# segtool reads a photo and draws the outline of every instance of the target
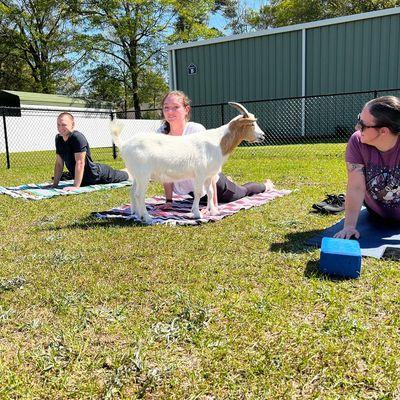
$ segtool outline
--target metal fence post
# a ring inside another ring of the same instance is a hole
[[[5,147],[6,153],[6,157],[7,169],[10,169],[10,157],[8,143],[8,137],[7,130],[6,119],[5,110],[3,106],[2,111],[3,121],[4,131]]]
[[[117,149],[115,144],[113,141],[112,148],[113,158],[116,159],[117,157]],[[112,112],[110,112],[110,118],[112,122],[114,119],[114,113]]]

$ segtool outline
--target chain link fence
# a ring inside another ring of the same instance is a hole
[[[269,146],[282,146],[290,144],[333,143],[347,142],[355,127],[357,116],[365,103],[375,97],[386,95],[400,96],[400,88],[390,90],[381,90],[343,94],[276,99],[270,100],[241,102],[247,109],[257,117],[259,126],[265,133],[265,139],[257,146],[264,146],[267,152]],[[192,107],[192,119],[208,127],[214,127],[227,122],[238,113],[227,104],[216,104],[214,105],[196,106]],[[301,154],[301,145],[296,149],[296,153]],[[249,146],[252,144],[244,143],[241,146]],[[281,147],[282,151],[286,151],[286,147]],[[273,151],[280,150],[275,147]]]
[[[265,133],[265,138],[261,143],[255,144],[243,143],[240,147],[244,149],[249,146],[262,146],[259,150],[265,156],[272,154],[290,157],[300,157],[306,151],[310,151],[310,144],[317,143],[345,143],[353,132],[357,115],[368,100],[383,95],[391,95],[400,96],[400,89],[392,89],[342,94],[241,102],[247,109],[257,117],[259,126]],[[0,168],[24,167],[53,164],[55,159],[55,136],[57,132],[56,121],[57,117],[62,110],[39,108],[18,108],[0,107]],[[161,109],[141,110],[141,120],[129,119],[129,113],[123,112],[116,113],[104,110],[76,110],[72,111],[76,121],[76,128],[86,136],[90,144],[93,159],[97,162],[108,163],[116,157],[116,149],[112,144],[109,127],[110,121],[115,118],[124,119],[124,135],[131,135],[142,130],[153,131],[160,125]],[[192,106],[192,120],[202,124],[208,128],[214,128],[226,123],[232,118],[237,115],[237,111],[227,104],[217,104]]]

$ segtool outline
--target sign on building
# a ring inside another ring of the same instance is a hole
[[[187,67],[188,75],[193,75],[197,74],[197,66],[195,64],[191,64]]]

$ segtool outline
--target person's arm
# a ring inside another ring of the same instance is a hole
[[[58,187],[62,174],[64,165],[64,161],[63,160],[59,154],[56,154],[56,159],[54,169],[54,175],[52,187],[54,188]]]
[[[74,190],[78,189],[81,185],[83,178],[85,163],[86,152],[82,152],[78,153],[74,153],[75,160],[74,181],[74,185],[69,187],[67,187],[63,190]]]
[[[343,229],[335,234],[334,237],[348,239],[353,236],[358,239],[360,235],[356,227],[361,207],[363,203],[366,189],[365,182],[364,165],[347,162],[346,164],[348,173],[348,178],[346,195],[345,206],[345,220]]]

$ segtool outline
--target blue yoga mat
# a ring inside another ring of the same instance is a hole
[[[397,225],[379,223],[371,217],[366,209],[362,209],[359,218],[357,225],[357,228],[360,233],[359,243],[360,245],[362,255],[380,259],[383,255],[392,257],[398,259],[398,255],[400,251],[400,223]],[[316,236],[308,240],[305,244],[320,247],[323,236],[324,237],[332,237],[335,233],[343,228],[344,222],[344,218],[342,220],[322,232]]]

